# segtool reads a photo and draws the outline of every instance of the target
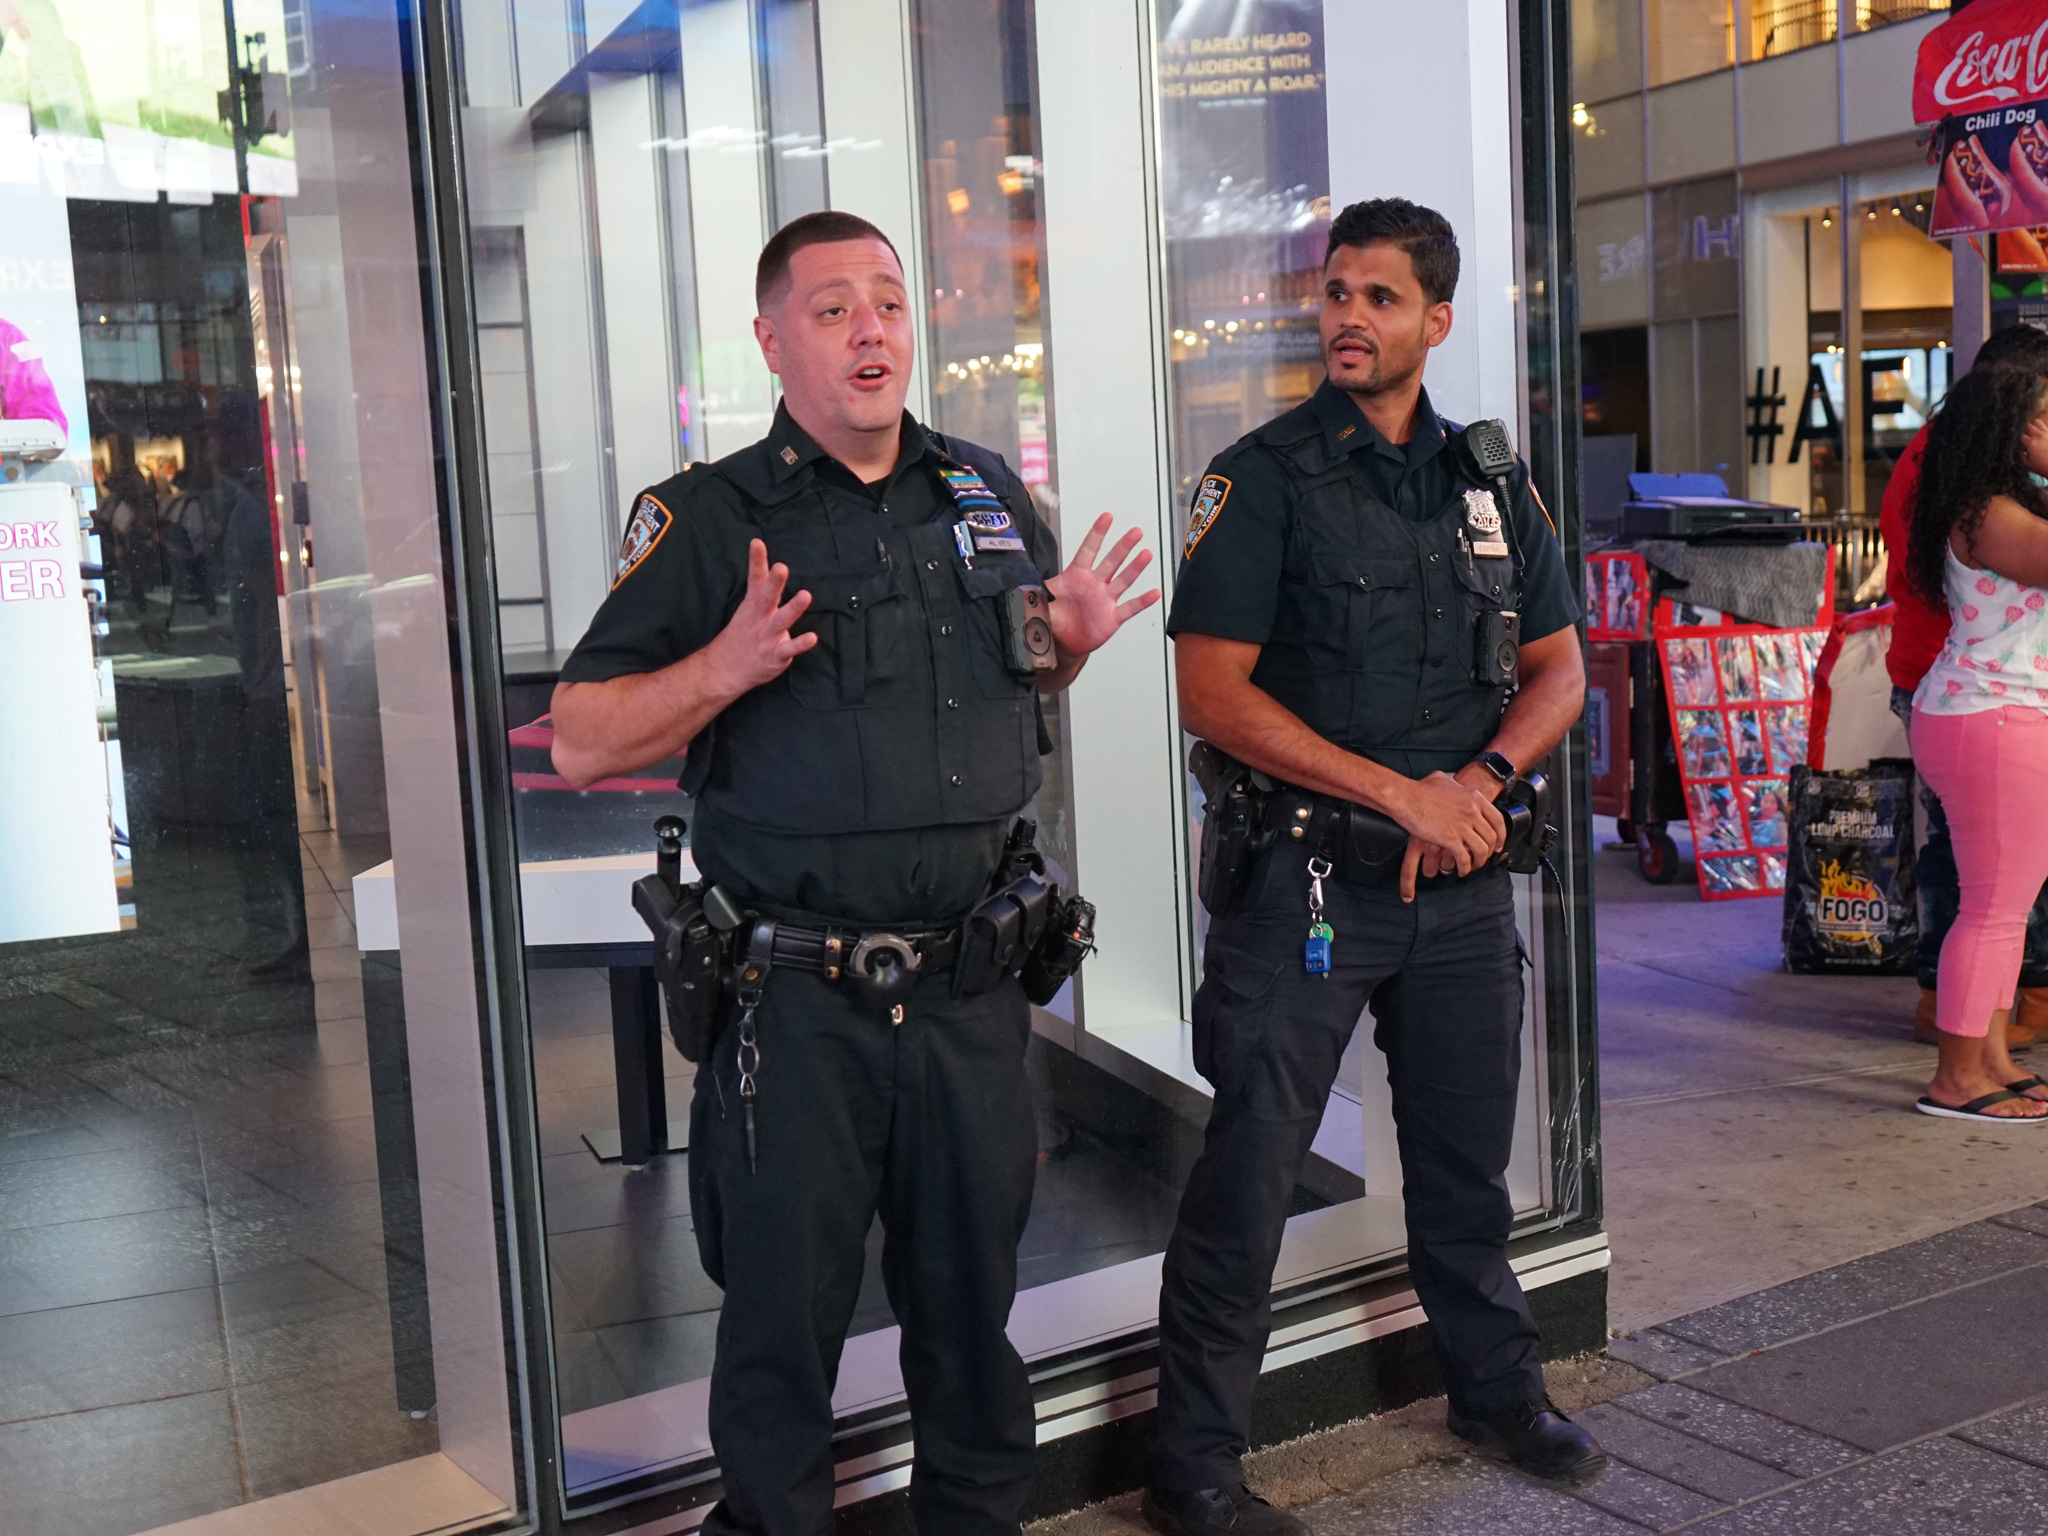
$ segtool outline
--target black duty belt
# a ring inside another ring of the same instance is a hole
[[[1409,835],[1386,815],[1355,803],[1282,784],[1268,797],[1264,826],[1276,847],[1291,844],[1330,863],[1332,877],[1343,882],[1370,885],[1389,885],[1398,881]]]
[[[877,971],[895,966],[920,975],[944,970],[959,956],[960,930],[868,930],[808,925],[763,917],[756,921],[740,958],[745,962],[765,958],[770,968],[785,966],[821,974],[829,981],[873,979]]]

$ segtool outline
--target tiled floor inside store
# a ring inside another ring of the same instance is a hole
[[[138,851],[135,932],[17,949],[0,979],[0,1532],[118,1536],[435,1450],[437,1429],[396,1409],[347,851],[331,836],[304,839],[303,872],[312,971],[259,982],[239,968],[251,949],[239,889],[250,877],[213,830]]]

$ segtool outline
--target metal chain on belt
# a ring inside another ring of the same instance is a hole
[[[762,1062],[756,1027],[756,1017],[767,967],[757,962],[744,966],[737,995],[742,1007],[736,1030],[738,1040],[736,1056],[749,1173],[757,1171],[757,1119],[758,1073]]]

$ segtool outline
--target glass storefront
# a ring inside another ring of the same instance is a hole
[[[0,281],[6,361],[0,627],[9,740],[0,751],[0,1118],[0,1476],[9,1528],[119,1536],[270,1499],[316,1526],[337,1497],[438,1525],[494,1521],[530,1504],[504,1233],[503,1086],[481,938],[504,908],[480,855],[455,553],[462,542],[439,464],[445,448],[415,166],[418,78],[409,13],[375,1],[347,8],[208,0],[129,7],[46,0],[11,8],[0,52],[0,201],[8,234]],[[404,849],[398,880],[362,883]]]
[[[629,882],[652,867],[651,820],[690,810],[670,762],[578,792],[553,773],[547,703],[560,665],[606,594],[634,492],[761,436],[777,399],[752,334],[754,258],[768,233],[815,208],[858,211],[892,235],[921,306],[913,412],[1008,459],[1055,531],[1136,520],[1171,576],[1192,486],[1213,454],[1317,387],[1320,266],[1333,205],[1390,191],[1441,203],[1467,247],[1457,333],[1430,376],[1447,415],[1504,417],[1574,542],[1577,414],[1562,7],[1447,5],[1392,42],[1323,1],[714,0],[683,6],[189,0],[118,14],[80,0],[15,0],[25,26],[0,29],[0,200],[19,259],[0,264],[0,342],[11,348],[0,447],[0,642],[10,722],[0,781],[0,1485],[21,1528],[123,1536],[275,1499],[278,1530],[346,1518],[366,1534],[511,1527],[685,1530],[716,1489],[704,1413],[721,1297],[698,1263],[682,1153],[693,1074],[662,1031]],[[1033,1369],[1046,1456],[1146,1411],[1160,1258],[1209,1107],[1186,1026],[1204,924],[1192,873],[1202,811],[1174,714],[1170,650],[1155,610],[1050,709],[1041,842],[1101,908],[1103,950],[1035,1022],[1031,1064],[1042,1157],[1011,1331]],[[1512,1189],[1526,1285],[1598,1280],[1602,1273],[1580,747],[1549,764],[1565,835],[1554,880],[1524,879],[1518,909],[1532,970]],[[1274,1374],[1415,1326],[1384,1069],[1361,1030],[1298,1189],[1281,1266]],[[911,1456],[878,1240],[838,1380],[842,1504],[903,1487]],[[1384,77],[1392,45],[1404,80],[1374,111],[1430,110],[1467,126],[1367,165],[1325,103]],[[1365,1377],[1344,1418],[1386,1404]]]

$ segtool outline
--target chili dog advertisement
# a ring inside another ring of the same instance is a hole
[[[1937,124],[1932,149],[1938,176],[1930,236],[1944,238],[2048,225],[2048,0],[1980,0],[1930,32],[1920,44],[1914,88],[1915,121]]]

